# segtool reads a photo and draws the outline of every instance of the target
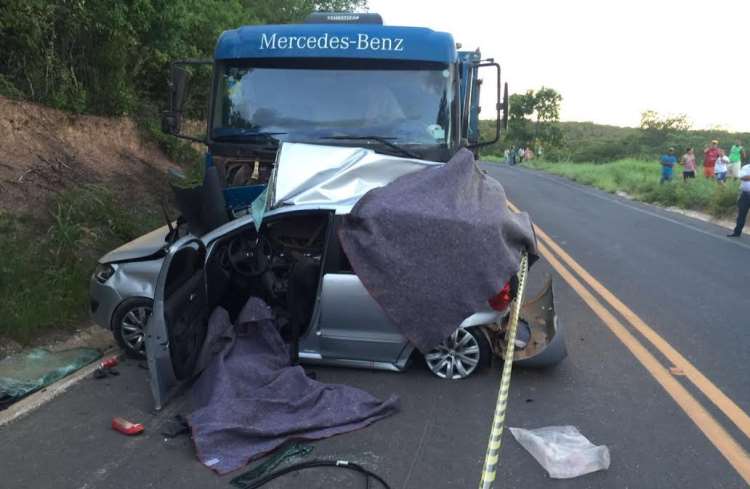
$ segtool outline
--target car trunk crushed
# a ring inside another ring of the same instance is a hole
[[[446,164],[382,155],[366,149],[282,143],[275,169],[261,203],[240,227],[230,222],[208,242],[189,236],[171,246],[156,284],[154,309],[145,334],[152,392],[159,410],[181,382],[200,376],[195,385],[203,386],[199,406],[204,413],[221,413],[223,404],[239,405],[247,413],[259,407],[248,392],[259,389],[256,380],[216,366],[223,362],[246,362],[260,368],[258,361],[271,361],[280,372],[297,371],[296,380],[312,391],[331,387],[298,378],[302,368],[293,366],[298,358],[305,362],[403,371],[416,348],[421,351],[434,374],[447,378],[464,378],[489,359],[489,351],[502,354],[505,321],[521,253],[536,251],[529,216],[509,213],[501,185],[478,169],[470,152],[462,150]],[[566,354],[554,312],[551,286],[524,309],[528,341],[514,353],[517,359],[541,365],[555,364]],[[209,319],[221,311],[224,326],[273,330],[284,348],[229,348],[209,333]],[[306,405],[293,413],[298,425],[289,425],[288,408],[299,405],[290,390],[286,407],[268,415],[280,442],[318,424],[311,423],[326,406]],[[308,437],[315,438],[349,430],[335,428],[366,423],[393,412],[393,399],[381,404],[364,393],[353,396],[372,409],[353,410],[365,414],[355,422],[342,410],[342,419],[326,419],[326,430]],[[226,389],[219,388],[233,372],[232,390],[249,394],[239,403],[227,402]],[[259,319],[241,319],[251,303],[268,312]],[[256,445],[239,451],[243,462],[269,449]],[[207,385],[217,385],[215,399],[206,399]],[[192,424],[194,434],[207,425]],[[215,470],[231,470],[236,461]],[[206,465],[216,457],[201,457]],[[253,444],[251,435],[242,443]]]

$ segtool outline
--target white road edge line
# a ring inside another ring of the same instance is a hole
[[[608,195],[601,195],[588,189],[588,187],[573,182],[569,183],[565,177],[555,175],[551,175],[539,170],[532,170],[525,168],[518,168],[510,169],[497,164],[490,163],[503,170],[533,173],[550,182],[579,191],[586,194],[604,201],[616,204],[644,214],[649,215],[717,239],[724,243],[736,245],[750,250],[750,245],[737,240],[733,240],[722,235],[718,235],[669,217],[627,203]],[[723,230],[728,229],[715,223],[706,223],[718,227]],[[672,212],[666,209],[663,209],[664,212]],[[695,219],[686,215],[685,218]],[[649,205],[646,202],[642,205]]]
[[[13,404],[3,411],[0,411],[0,427],[4,426],[12,421],[30,413],[66,391],[71,387],[79,382],[94,372],[99,366],[101,359],[85,366],[73,373]],[[103,353],[102,358],[117,356],[118,360],[122,356],[122,352],[114,348]]]

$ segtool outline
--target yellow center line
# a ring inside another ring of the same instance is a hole
[[[544,244],[539,243],[538,247],[540,252],[561,277],[571,286],[584,301],[612,332],[630,351],[712,443],[745,481],[750,485],[750,458],[745,451],[731,436],[711,415],[670,373],[636,338],[636,337],[599,302],[555,257]]]
[[[682,370],[687,378],[733,423],[750,439],[750,417],[689,361],[648,325],[635,313],[597,280],[592,276],[539,227],[535,225],[535,232],[565,263],[607,303],[615,310],[676,367]],[[518,213],[518,208],[509,203],[510,208]]]

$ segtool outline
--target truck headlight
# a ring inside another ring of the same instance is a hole
[[[95,270],[94,275],[97,281],[103,284],[115,273],[115,268],[110,264],[98,264]]]

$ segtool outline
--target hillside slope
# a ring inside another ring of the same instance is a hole
[[[172,164],[153,142],[145,141],[135,122],[127,117],[113,118],[71,114],[35,104],[0,97],[0,209],[16,213],[29,212],[39,217],[51,197],[67,189],[87,184],[103,184],[120,195],[128,194],[128,199],[141,199],[163,192],[163,177],[167,169]]]
[[[25,343],[38,343],[51,334],[58,336],[87,323],[88,281],[100,255],[163,224],[164,220],[160,203],[171,198],[165,171],[173,165],[156,144],[145,137],[135,121],[126,117],[114,118],[74,115],[34,104],[0,98],[0,250],[4,251],[0,265],[0,345],[12,339]]]

